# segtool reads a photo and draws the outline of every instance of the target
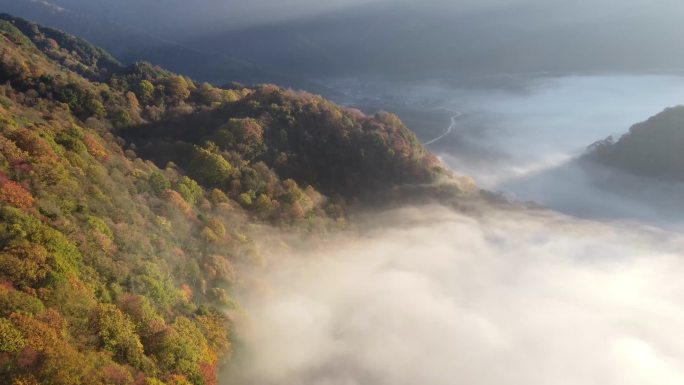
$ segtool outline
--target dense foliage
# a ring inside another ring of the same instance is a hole
[[[641,123],[637,124],[630,128],[629,132],[616,141],[611,137],[592,145],[587,153],[585,158],[638,175],[680,181],[684,181],[684,106],[669,108]]]
[[[398,184],[409,182],[428,182],[439,169],[437,160],[424,150],[413,133],[405,127],[395,115],[382,112],[370,117],[364,116],[361,112],[342,108],[317,96],[266,86],[229,92],[238,95],[219,107],[133,127],[122,132],[127,141],[135,144],[140,153],[161,165],[173,161],[202,183],[252,195],[269,192],[271,188],[262,170],[271,169],[280,177],[291,178],[301,185],[309,185],[326,194],[340,194],[345,198],[354,198]],[[196,97],[213,101],[219,98],[215,90],[202,85]],[[229,163],[224,165],[221,156]]]
[[[229,293],[239,279],[235,265],[261,263],[260,255],[248,229],[256,222],[320,231],[345,225],[345,202],[363,200],[375,191],[391,190],[402,184],[431,182],[442,169],[395,116],[384,112],[371,117],[335,105],[317,96],[284,90],[274,86],[214,88],[143,62],[123,69],[108,54],[74,37],[4,15],[0,17],[0,267],[0,379],[10,384],[147,384],[216,384],[216,367],[230,351],[229,320],[217,309],[235,307]]]

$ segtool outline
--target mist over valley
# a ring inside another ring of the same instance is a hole
[[[509,1],[313,0],[139,0],[0,0],[0,382],[15,385],[369,385],[458,384],[603,385],[680,384],[684,382],[684,344],[679,337],[684,321],[684,106],[683,6],[676,0]]]

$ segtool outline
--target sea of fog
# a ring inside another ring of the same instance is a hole
[[[233,313],[234,359],[221,376],[220,384],[299,385],[637,385],[648,384],[669,385],[684,384],[684,280],[684,238],[679,227],[684,188],[622,174],[614,170],[579,166],[574,160],[594,141],[625,132],[631,125],[684,100],[684,79],[664,76],[585,76],[535,79],[503,87],[462,87],[435,82],[416,84],[364,83],[363,102],[392,107],[418,125],[414,127],[423,143],[442,136],[455,115],[451,132],[429,145],[454,171],[472,176],[485,188],[502,191],[514,199],[537,201],[551,208],[493,208],[483,204],[469,215],[439,206],[408,207],[352,218],[354,229],[315,241],[289,242],[266,252],[268,263],[262,268],[242,272],[243,282],[234,289],[242,310]],[[436,117],[422,126],[417,117]]]
[[[682,329],[684,322],[684,238],[679,234],[627,224],[609,224],[579,220],[546,211],[489,211],[478,217],[467,216],[441,206],[399,209],[362,220],[368,225],[358,233],[348,234],[318,245],[307,243],[305,247],[278,250],[271,258],[269,267],[255,274],[239,296],[245,315],[236,319],[234,334],[238,340],[233,362],[220,379],[222,384],[296,385],[640,385],[647,384],[672,385],[684,383],[684,341]]]
[[[614,170],[580,167],[575,160],[593,143],[612,135],[617,139],[633,125],[654,115],[666,108],[684,103],[684,77],[657,75],[596,75],[591,76],[533,77],[502,76],[463,85],[453,81],[409,82],[366,82],[360,83],[340,81],[331,83],[356,99],[356,103],[383,107],[403,115],[422,141],[454,171],[471,176],[485,189],[502,192],[513,200],[532,201],[575,216],[609,219],[632,219],[659,225],[680,225],[684,216],[676,207],[684,207],[684,187],[622,175]],[[412,115],[416,110],[439,117],[426,125]]]

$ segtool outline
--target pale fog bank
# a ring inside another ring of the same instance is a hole
[[[499,90],[495,89],[476,90],[461,90],[450,99],[444,101],[447,108],[460,111],[464,114],[453,135],[446,139],[433,145],[431,149],[444,155],[449,165],[472,176],[486,188],[496,189],[504,182],[523,177],[545,169],[559,165],[581,154],[589,145],[610,135],[621,136],[634,124],[644,120],[668,107],[684,103],[684,77],[647,75],[635,76],[579,76],[533,79],[520,89]]]
[[[504,75],[460,81],[330,83],[353,97],[363,95],[362,104],[380,106],[396,112],[416,131],[420,139],[450,167],[457,172],[472,176],[482,188],[502,192],[513,200],[532,201],[575,216],[612,220],[630,219],[668,227],[684,225],[684,213],[679,208],[684,207],[684,187],[623,175],[616,170],[582,167],[574,162],[592,143],[612,135],[618,138],[634,124],[643,121],[670,106],[684,104],[684,77],[665,75],[596,75],[551,77],[540,75]],[[451,116],[456,118],[448,135],[442,136],[449,125]]]
[[[363,220],[369,227],[358,237],[347,236],[323,246],[282,253],[271,260],[270,269],[257,275],[258,289],[248,288],[240,299],[248,316],[237,321],[238,348],[236,366],[223,375],[221,384],[376,385],[459,385],[639,385],[646,384],[671,385],[684,383],[684,340],[681,335],[684,322],[684,240],[680,235],[642,227],[575,220],[545,211],[489,212],[475,219],[439,206],[401,209]]]

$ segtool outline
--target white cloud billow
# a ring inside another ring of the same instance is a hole
[[[684,317],[684,265],[681,236],[659,231],[578,221],[548,213],[490,212],[477,220],[440,207],[398,210],[376,219],[379,223],[406,224],[368,232],[362,236],[340,240],[329,246],[278,258],[262,279],[266,287],[243,298],[249,318],[237,327],[247,352],[237,366],[243,383],[320,385],[391,384],[554,385],[600,385],[684,384],[684,341],[680,338]]]

